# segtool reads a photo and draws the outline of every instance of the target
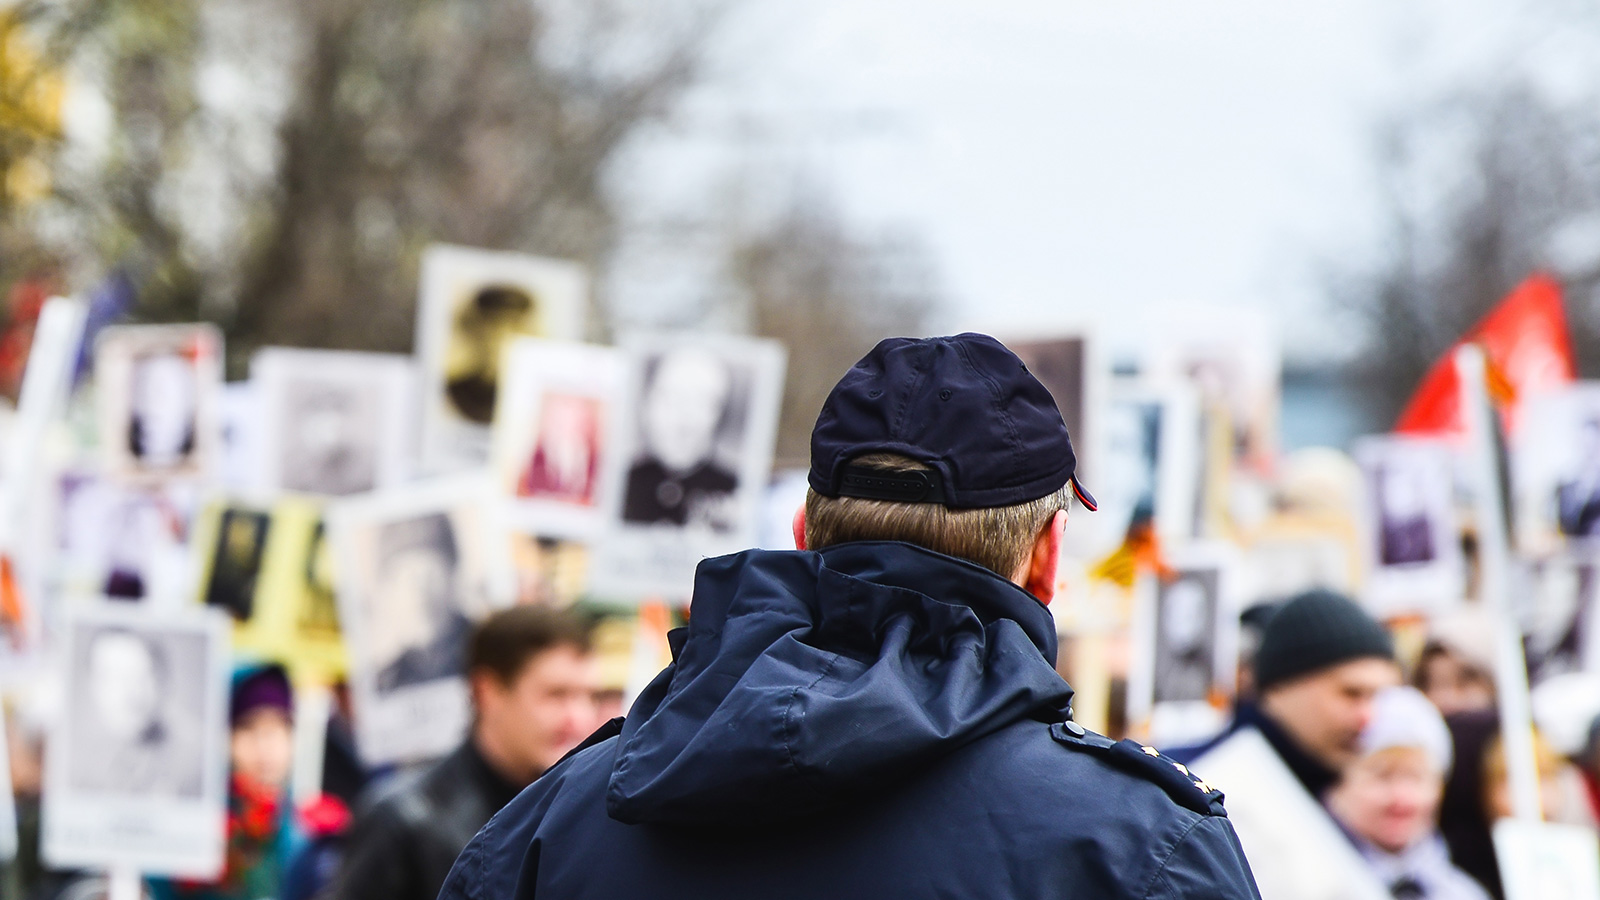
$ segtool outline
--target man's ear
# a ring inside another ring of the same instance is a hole
[[[1047,606],[1054,597],[1059,563],[1059,555],[1067,514],[1066,510],[1058,510],[1036,537],[1029,559],[1022,587]]]
[[[806,550],[805,519],[806,503],[802,502],[795,513],[792,520],[792,528],[796,550]]]

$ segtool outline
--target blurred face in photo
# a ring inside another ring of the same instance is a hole
[[[157,722],[161,701],[160,671],[153,650],[144,640],[132,634],[110,633],[96,638],[88,653],[88,670],[89,702],[101,726],[114,740],[135,741]]]
[[[1379,478],[1383,514],[1391,518],[1404,520],[1425,516],[1427,511],[1425,500],[1414,471],[1408,467],[1388,466],[1381,470]]]
[[[1198,648],[1206,638],[1208,622],[1206,591],[1201,585],[1193,581],[1179,581],[1168,591],[1162,623],[1162,639],[1165,645],[1177,653]]]
[[[391,660],[411,648],[426,645],[442,632],[453,611],[455,566],[443,548],[419,543],[386,555],[379,573],[379,580],[373,595],[373,620],[380,625],[373,631],[380,645],[374,648],[379,662]]]
[[[1431,833],[1435,827],[1443,785],[1443,774],[1436,769],[1425,750],[1415,747],[1391,747],[1357,758],[1345,772],[1341,783],[1329,793],[1328,807],[1345,827],[1384,851],[1391,853],[1402,852]]]
[[[187,359],[177,353],[164,353],[143,357],[134,362],[132,376],[131,414],[138,434],[137,455],[149,465],[166,465],[176,462],[189,452],[193,439],[197,398],[197,386],[194,368]]]
[[[1376,658],[1353,660],[1267,688],[1261,695],[1261,707],[1301,748],[1330,769],[1341,771],[1358,758],[1361,735],[1371,718],[1375,696],[1382,689],[1399,683],[1399,669],[1392,661]]]
[[[680,472],[689,470],[709,459],[729,396],[731,386],[729,372],[720,359],[700,351],[676,351],[661,358],[644,396],[641,415],[646,449],[667,469]]]

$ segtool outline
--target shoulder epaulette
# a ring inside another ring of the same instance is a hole
[[[1179,805],[1203,815],[1226,816],[1223,793],[1191,773],[1184,765],[1163,755],[1157,750],[1130,740],[1115,741],[1086,729],[1071,721],[1053,724],[1050,729],[1051,736],[1063,745],[1099,755],[1119,769],[1156,783]]]

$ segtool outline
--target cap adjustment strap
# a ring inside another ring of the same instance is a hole
[[[932,503],[945,503],[945,497],[942,482],[937,471],[895,471],[867,466],[849,465],[844,469],[838,494],[842,496],[907,503],[925,502]]]

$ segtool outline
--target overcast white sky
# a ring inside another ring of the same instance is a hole
[[[1368,0],[1291,5],[1275,0],[988,0],[746,0],[719,33],[714,77],[687,104],[682,131],[645,141],[624,184],[660,209],[691,210],[707,201],[731,166],[756,174],[802,172],[827,185],[861,227],[909,229],[929,244],[952,308],[944,327],[1049,328],[1101,317],[1128,333],[1175,306],[1240,307],[1273,315],[1292,356],[1336,355],[1351,344],[1347,330],[1320,306],[1317,261],[1368,252],[1377,236],[1370,143],[1377,118],[1434,93],[1548,52],[1563,30],[1548,17],[1554,0]],[[673,276],[655,270],[624,290],[661,292]]]

